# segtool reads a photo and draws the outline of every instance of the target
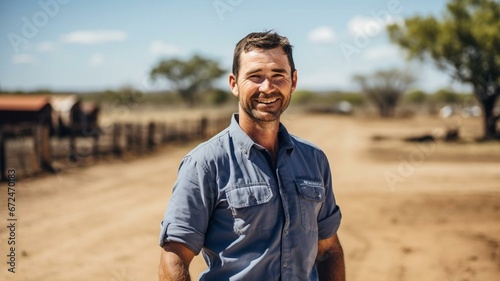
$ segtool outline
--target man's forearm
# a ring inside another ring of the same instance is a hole
[[[189,271],[185,264],[176,255],[169,253],[162,254],[159,270],[159,281],[191,281]]]
[[[342,249],[330,252],[329,252],[327,256],[320,260],[316,262],[317,267],[320,281],[345,281],[345,266],[344,257]]]

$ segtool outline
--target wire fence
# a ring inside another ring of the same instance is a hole
[[[104,157],[114,157],[121,158],[151,153],[163,145],[185,143],[196,140],[202,140],[214,135],[229,124],[229,116],[219,117],[210,118],[204,117],[192,120],[179,120],[168,122],[131,123],[116,122],[106,128],[99,128],[80,130],[74,127],[68,136],[63,137],[51,136],[49,128],[42,125],[26,123],[4,126],[0,127],[0,180],[6,180],[7,170],[16,169],[16,177],[21,178],[33,176],[43,172],[51,172],[55,173],[61,170],[93,163]]]

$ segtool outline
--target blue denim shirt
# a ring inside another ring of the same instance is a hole
[[[319,280],[315,264],[318,239],[325,239],[335,234],[339,227],[341,215],[333,194],[330,167],[325,154],[317,147],[288,133],[282,124],[279,130],[279,150],[275,166],[272,162],[270,154],[261,146],[252,141],[240,128],[235,114],[229,127],[193,150],[182,160],[169,204],[161,225],[160,245],[170,241],[185,243],[196,255],[201,251],[209,269],[200,276],[200,280]]]

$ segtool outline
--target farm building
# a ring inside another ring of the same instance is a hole
[[[76,95],[71,95],[67,96],[52,96],[50,102],[53,108],[52,119],[53,125],[55,130],[54,134],[60,137],[69,136],[73,131],[73,134],[81,136],[89,136],[98,133],[98,121],[99,107],[93,103],[82,102]]]
[[[25,124],[40,124],[51,125],[51,107],[49,98],[46,96],[31,96],[9,95],[0,95],[0,126]]]
[[[80,102],[80,111],[78,112],[75,111],[73,115],[73,121],[76,128],[84,135],[99,133],[98,124],[98,115],[100,110],[99,106],[93,103],[89,102]]]
[[[31,162],[34,170],[44,169],[51,170],[51,163],[50,134],[52,127],[51,117],[52,109],[47,96],[22,96],[0,95],[0,180],[5,179],[6,173],[7,154],[6,147],[6,140],[10,138],[15,138],[23,136],[32,136],[34,147],[34,158]]]
[[[81,136],[88,136],[89,132],[98,133],[98,122],[99,106],[89,102],[82,102],[76,95],[62,96],[45,96],[23,95],[0,95],[0,126],[4,128],[4,132],[8,126],[8,132],[13,130],[17,133],[25,130],[28,135],[33,124],[45,125],[49,126],[51,135],[66,136],[70,135],[71,130],[74,130],[75,134]]]
[[[52,171],[52,160],[51,137],[56,136],[69,139],[69,148],[72,159],[77,152],[76,137],[93,138],[95,143],[94,148],[97,152],[97,141],[101,132],[98,126],[99,107],[92,103],[84,103],[75,95],[59,95],[49,96],[27,95],[0,95],[0,180],[5,179],[7,157],[11,160],[10,165],[16,161],[26,163],[21,166],[28,166],[31,172],[46,170]],[[22,137],[30,143],[26,148],[19,149]],[[20,156],[19,151],[23,151],[23,156]]]

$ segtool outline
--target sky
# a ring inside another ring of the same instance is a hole
[[[446,6],[446,1],[384,0],[293,1],[235,0],[148,0],[144,1],[118,0],[99,1],[95,0],[2,0],[0,6],[0,89],[13,91],[17,90],[28,91],[42,89],[57,91],[97,91],[131,86],[141,90],[158,90],[168,86],[161,83],[153,83],[149,78],[149,72],[160,60],[175,58],[187,59],[196,53],[218,61],[229,74],[235,44],[248,33],[256,31],[273,30],[287,37],[294,47],[294,58],[299,77],[298,89],[325,91],[339,90],[354,91],[359,90],[352,77],[357,74],[367,75],[376,71],[396,68],[413,72],[418,80],[414,87],[429,92],[448,87],[462,90],[465,86],[451,80],[448,75],[437,70],[431,62],[407,61],[403,51],[389,40],[385,28],[386,24],[402,22],[405,17],[417,15],[442,15]],[[217,87],[227,89],[227,75],[216,82]]]

